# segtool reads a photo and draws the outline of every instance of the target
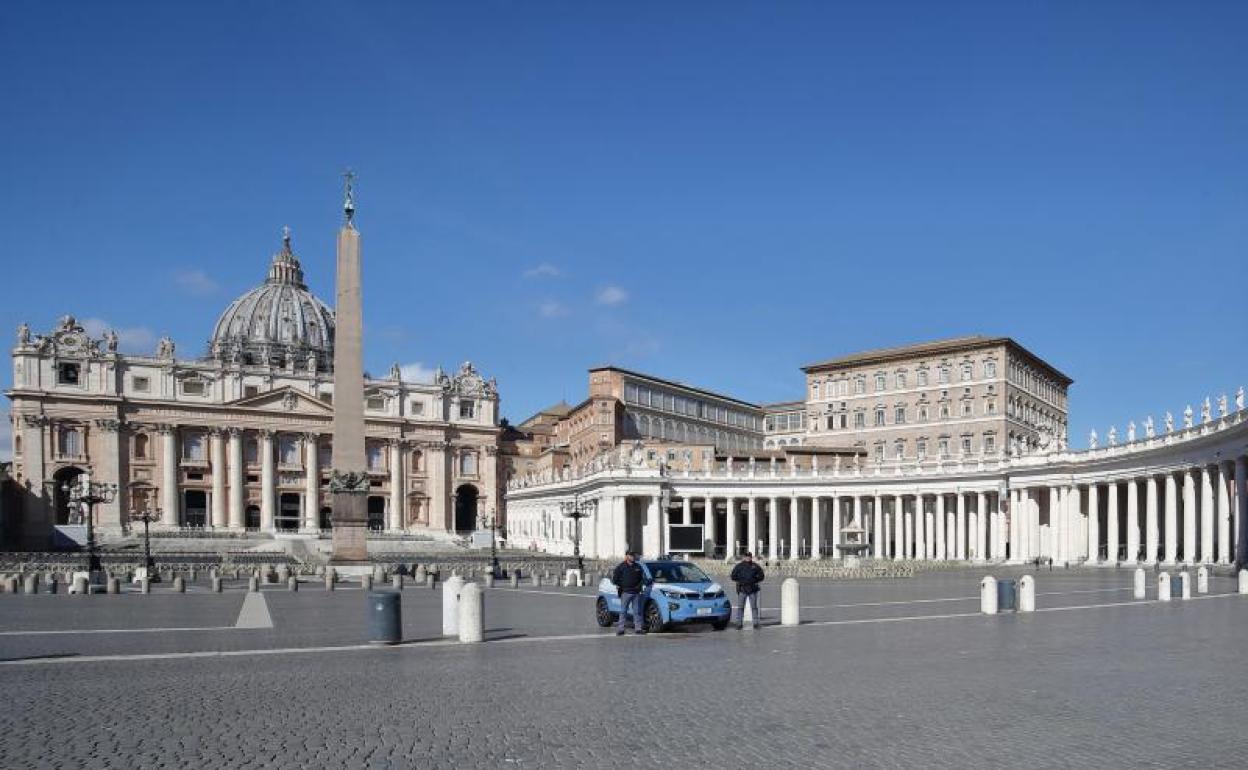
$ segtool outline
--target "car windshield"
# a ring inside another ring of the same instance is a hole
[[[710,582],[710,578],[698,567],[689,563],[647,563],[647,567],[655,583],[695,583]]]

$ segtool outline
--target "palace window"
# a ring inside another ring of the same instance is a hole
[[[150,391],[150,380],[148,377],[134,376],[131,381],[132,389],[136,392],[146,392]]]
[[[895,423],[899,425],[906,423],[906,410],[904,406],[895,407]]]
[[[366,408],[371,411],[384,411],[386,405],[384,396],[371,396],[366,399]]]
[[[68,385],[72,385],[76,386],[80,384],[80,365],[76,363],[61,363],[57,369],[58,384]]]
[[[875,410],[875,426],[885,426],[885,411],[882,407]]]
[[[855,381],[855,394],[863,394],[865,391],[865,378],[859,376]]]
[[[991,400],[986,402],[986,411],[988,415],[996,415],[997,411],[996,404],[995,400]]]
[[[847,414],[842,413],[839,417],[839,427],[842,429],[846,429],[848,416]]]
[[[82,434],[79,429],[71,427],[61,427],[58,432],[58,448],[61,455],[68,457],[78,457],[82,455]]]
[[[243,397],[248,398],[255,397],[259,392],[259,387],[255,385],[244,385],[243,390]]]
[[[971,416],[973,412],[972,407],[972,402],[968,400],[962,402],[962,416],[966,417]]]
[[[883,444],[877,444],[874,449],[875,449],[875,460],[878,462],[883,462],[884,458],[884,454],[885,448]]]
[[[938,371],[938,380],[940,384],[948,384],[950,377],[949,366],[941,366]]]
[[[895,377],[896,385],[897,389],[904,389],[907,385],[907,375],[903,372],[898,372]]]
[[[182,460],[190,462],[205,462],[205,437],[203,433],[195,432],[189,432],[183,435],[182,444]]]
[[[971,363],[964,363],[962,366],[962,380],[967,381],[971,380],[973,375],[973,369]]]
[[[838,392],[840,396],[848,396],[848,380],[841,380],[838,385]]]
[[[475,419],[476,413],[476,404],[474,399],[462,399],[459,403],[459,417],[462,419]]]
[[[318,441],[317,448],[318,465],[323,469],[332,467],[332,443],[325,441]]]
[[[182,381],[181,388],[183,395],[196,396],[203,396],[206,391],[206,384],[204,380],[197,378],[193,378]]]
[[[919,407],[918,414],[918,420],[921,422],[926,422],[929,418],[929,411],[927,405],[923,405]]]
[[[989,435],[984,437],[984,452],[990,454],[996,452],[995,441],[995,436]]]
[[[943,438],[938,441],[938,449],[940,456],[945,457],[949,456],[949,443],[948,439],[943,439]]]
[[[971,454],[972,450],[972,439],[969,437],[962,437],[962,453],[966,455]]]
[[[900,460],[904,459],[905,454],[904,449],[904,442],[899,442],[895,444],[894,451],[894,455],[895,459]]]
[[[865,412],[859,411],[855,413],[855,428],[857,429],[866,428],[865,417]]]
[[[324,390],[319,392],[318,396],[320,400],[324,403],[332,405],[333,403],[333,393],[328,390]]]
[[[988,361],[984,363],[985,378],[995,378],[997,375],[996,361]]]
[[[638,387],[632,383],[626,383],[624,391],[625,393],[625,401],[628,403],[638,403]]]
[[[875,389],[877,392],[885,390],[886,384],[886,379],[884,374],[877,374],[875,377]]]
[[[940,419],[946,419],[950,417],[950,411],[948,403],[942,403],[940,406]]]
[[[927,450],[927,441],[924,439],[919,439],[916,443],[916,449],[917,457],[920,461],[926,458]]]
[[[928,385],[928,374],[927,370],[923,369],[918,371],[917,376],[917,383],[919,387],[924,387]]]

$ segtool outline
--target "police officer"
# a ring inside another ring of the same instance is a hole
[[[621,609],[618,620],[616,635],[623,635],[625,631],[626,617],[629,613],[631,606],[635,633],[641,635],[646,633],[644,626],[644,614],[645,598],[642,592],[644,587],[644,574],[641,567],[636,561],[636,554],[630,551],[626,553],[624,561],[617,565],[612,574],[612,581],[616,587],[621,601]]]
[[[737,623],[737,628],[742,630],[744,621],[745,605],[748,601],[752,606],[752,623],[754,628],[759,628],[760,622],[760,616],[758,603],[759,585],[765,578],[764,570],[758,564],[753,561],[751,553],[747,552],[742,555],[742,560],[734,567],[729,578],[736,584],[738,597],[739,613]]]

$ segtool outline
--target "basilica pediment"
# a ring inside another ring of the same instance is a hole
[[[245,397],[231,402],[226,405],[257,409],[319,415],[332,415],[332,406],[290,386],[286,386],[252,396]]]

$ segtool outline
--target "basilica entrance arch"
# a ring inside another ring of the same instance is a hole
[[[377,495],[369,496],[367,505],[368,527],[371,530],[382,530],[385,526],[385,497]]]
[[[55,510],[55,520],[58,525],[85,522],[84,514],[77,510],[71,511],[65,486],[76,486],[83,471],[79,467],[67,466],[56,471],[53,477],[55,487],[53,494]]]
[[[254,505],[249,505],[245,510],[245,516],[244,525],[246,529],[259,530],[261,525],[261,511],[259,507]]]
[[[207,493],[202,490],[186,490],[184,494],[183,517],[183,525],[190,527],[205,527],[207,520]]]
[[[297,493],[281,493],[279,500],[279,504],[275,522],[276,529],[286,531],[299,529],[302,506],[301,501],[301,495]]]
[[[456,532],[467,533],[476,529],[477,524],[479,492],[476,487],[470,484],[465,484],[456,489],[455,496],[455,512],[454,527]]]

